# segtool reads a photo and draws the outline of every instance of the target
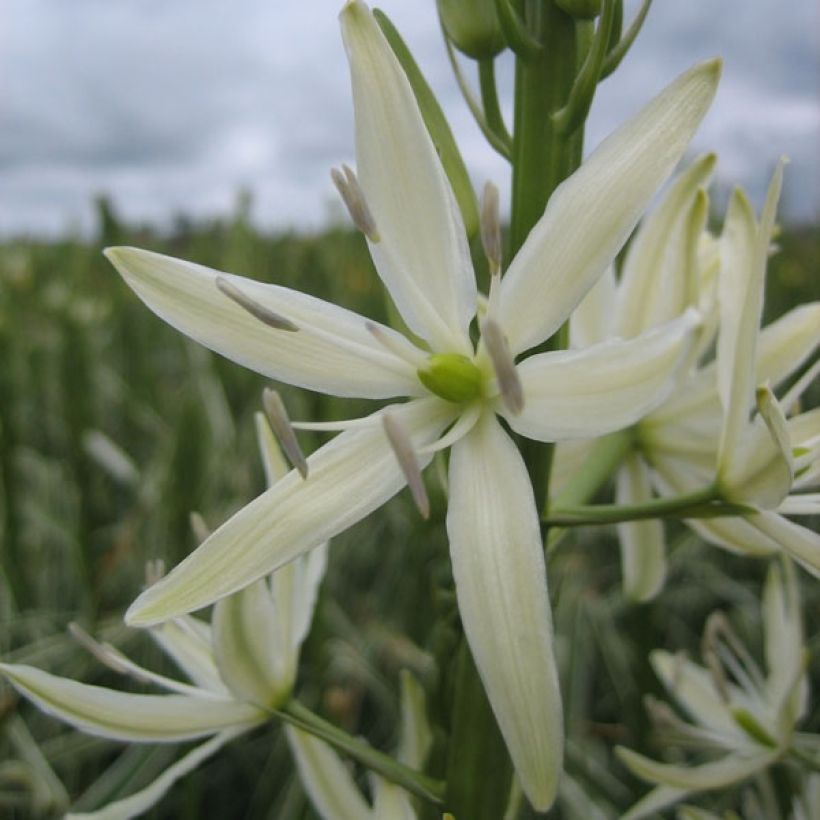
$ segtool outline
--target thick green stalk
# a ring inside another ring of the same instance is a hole
[[[440,782],[426,776],[402,764],[391,757],[376,750],[364,740],[353,737],[314,713],[294,699],[273,712],[286,722],[323,740],[358,761],[364,766],[403,787],[413,794],[433,803],[440,804],[443,796],[443,786]]]
[[[508,258],[513,258],[542,214],[549,198],[557,186],[574,171],[581,159],[577,147],[580,137],[568,138],[555,124],[552,116],[566,104],[577,70],[577,42],[574,21],[550,0],[518,0],[517,8],[534,38],[544,45],[538,55],[516,60],[514,127],[513,135],[510,243]],[[520,445],[533,483],[536,502],[540,509],[545,505],[554,445],[523,440]],[[565,346],[567,340],[557,333],[542,349],[555,349]],[[583,133],[583,124],[577,130]]]

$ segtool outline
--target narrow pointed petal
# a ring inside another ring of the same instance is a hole
[[[691,791],[687,789],[677,789],[667,786],[658,786],[631,807],[626,813],[621,816],[620,820],[641,820],[646,817],[654,817],[663,809],[683,799]]]
[[[453,446],[450,463],[450,493],[447,524],[459,609],[472,654],[525,794],[536,809],[545,810],[553,802],[562,765],[563,739],[561,700],[552,646],[552,628],[539,523],[529,477],[519,453],[493,415],[486,413],[471,432]]]
[[[599,436],[633,424],[663,402],[675,385],[678,369],[682,365],[693,342],[697,313],[689,311],[679,319],[627,341],[610,340],[581,351],[549,352],[532,356],[517,366],[524,391],[524,410],[518,415],[504,414],[512,429],[528,437],[543,441]]]
[[[126,621],[132,625],[149,625],[205,606],[248,585],[356,523],[397,493],[405,484],[404,476],[386,439],[378,413],[373,416],[373,424],[345,431],[308,458],[310,477],[304,481],[295,470],[237,513],[167,576],[146,590],[134,603],[126,614]],[[438,399],[426,399],[391,408],[419,448],[433,441],[455,414],[453,406]],[[433,456],[419,453],[420,464],[426,466]]]
[[[742,737],[741,732],[722,699],[715,680],[708,670],[681,655],[673,655],[662,650],[656,650],[651,653],[650,660],[653,669],[668,691],[691,717],[697,723],[703,727],[730,737]],[[742,694],[733,684],[727,684],[732,698],[742,700]]]
[[[390,818],[390,820],[416,820],[416,814],[409,795],[403,788],[375,775],[372,779],[373,791],[373,815],[377,818]]]
[[[660,763],[619,746],[616,751],[622,762],[637,776],[649,782],[690,791],[702,791],[726,787],[737,783],[766,768],[779,757],[780,752],[762,752],[745,756],[735,754],[729,755],[717,761],[690,767]]]
[[[307,733],[286,725],[285,730],[289,745],[295,757],[301,781],[315,809],[324,820],[377,820],[364,800],[344,762],[329,745]]]
[[[196,685],[214,692],[228,696],[229,692],[220,675],[213,656],[211,626],[191,616],[184,616],[164,623],[150,630],[151,635],[161,648]]]
[[[673,82],[635,116],[604,141],[581,167],[554,191],[543,215],[510,265],[502,283],[500,321],[509,335],[510,346],[516,354],[539,343],[555,332],[619,252],[651,198],[674,169],[713,99],[720,73],[720,61],[713,60],[693,67]]]
[[[214,608],[212,620],[215,658],[223,680],[237,699],[251,702],[263,708],[275,708],[289,694],[295,679],[296,663],[288,646],[277,645],[273,638],[276,620],[276,614],[267,581],[263,578],[239,591],[218,601]]]
[[[18,691],[33,702],[39,709],[87,733],[115,740],[131,742],[170,742],[190,739],[232,728],[248,728],[267,719],[267,715],[252,705],[231,700],[179,695],[148,695],[125,693],[56,676],[30,666],[0,663],[0,671],[8,678]]]
[[[660,204],[645,220],[628,248],[618,292],[618,324],[615,335],[629,338],[679,315],[687,307],[687,282],[680,272],[672,256],[681,256],[677,234],[687,234],[690,209],[700,187],[706,184],[717,160],[714,154],[707,154],[694,163],[677,178]]]
[[[820,578],[820,533],[806,527],[797,524],[776,513],[769,511],[750,517],[750,520],[761,533],[779,544],[783,551],[796,561],[815,577]]]
[[[219,734],[187,753],[175,763],[163,771],[161,775],[144,788],[122,799],[110,803],[97,811],[66,814],[66,820],[129,820],[142,814],[158,803],[175,783],[197,768],[226,744],[241,734],[243,730],[230,730]]]
[[[379,241],[369,245],[377,269],[408,326],[437,349],[470,353],[467,328],[475,312],[477,292],[464,225],[453,193],[409,83],[383,33],[365,4],[354,0],[346,4],[340,16],[350,67],[355,112],[357,168],[359,180],[374,219]]]
[[[762,314],[766,268],[775,212],[782,184],[783,166],[782,161],[777,167],[770,186],[760,225],[756,225],[754,213],[746,197],[737,190],[733,196],[728,209],[721,244],[721,271],[719,283],[720,326],[716,353],[718,389],[724,412],[724,425],[718,449],[717,470],[719,480],[732,469],[734,460],[739,457],[742,432],[749,419],[754,397],[759,327]]]
[[[298,660],[298,652],[310,629],[321,583],[324,577],[327,566],[328,554],[328,544],[324,542],[293,563],[297,568],[297,578],[293,586],[294,592],[291,608],[292,612],[290,634],[291,645]],[[279,581],[280,569],[272,576],[271,581],[277,612],[281,611],[280,602],[284,596]]]
[[[666,550],[663,523],[657,519],[652,520],[625,522],[617,525],[621,551],[622,584],[624,595],[629,599],[640,602],[651,600],[662,588],[666,575]],[[616,491],[616,502],[620,504],[639,504],[650,500],[652,495],[647,465],[639,456],[631,454],[617,474]]]
[[[180,331],[213,350],[255,371],[290,384],[334,395],[379,398],[422,393],[415,373],[408,363],[387,351],[366,329],[366,319],[335,305],[289,289],[219,272],[203,266],[143,250],[122,247],[106,249],[106,255],[133,290],[154,313]],[[277,330],[255,318],[223,293],[215,283],[220,276],[263,307],[286,318],[299,328],[295,331]],[[383,333],[399,335],[385,326]]]

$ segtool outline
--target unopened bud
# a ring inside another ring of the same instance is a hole
[[[441,21],[448,38],[461,52],[476,60],[490,59],[504,50],[506,44],[497,14],[494,0],[438,0],[438,9]]]

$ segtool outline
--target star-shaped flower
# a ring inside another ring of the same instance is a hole
[[[69,814],[69,818],[92,820],[135,817],[157,803],[174,783],[199,766],[228,742],[271,719],[271,711],[289,699],[294,685],[300,649],[310,627],[319,586],[325,571],[327,547],[324,543],[268,578],[264,578],[217,603],[210,624],[186,614],[151,629],[152,638],[191,682],[177,681],[139,666],[110,645],[98,643],[74,625],[74,634],[100,661],[114,670],[171,694],[132,694],[66,679],[26,665],[0,663],[0,672],[26,697],[44,711],[89,734],[131,743],[186,741],[210,736],[204,743],[192,749],[143,789],[90,814]],[[268,484],[273,484],[287,472],[284,459],[263,416],[257,414],[257,433]],[[287,734],[296,755],[304,745],[311,749],[321,742],[291,727]],[[386,784],[380,788],[402,791]]]
[[[657,762],[622,747],[617,750],[622,760],[637,776],[657,786],[623,817],[633,820],[653,814],[695,792],[721,788],[739,783],[779,761],[796,745],[811,755],[817,744],[817,737],[795,735],[796,726],[805,714],[808,705],[807,654],[803,644],[799,598],[792,565],[786,558],[782,567],[773,562],[766,582],[763,604],[767,676],[761,672],[722,614],[717,613],[708,621],[704,643],[705,667],[660,650],[651,654],[651,662],[659,678],[691,719],[685,722],[663,704],[651,703],[656,721],[684,746],[706,752],[713,759],[690,766]]]
[[[422,511],[427,507],[420,472],[438,451],[450,446],[448,530],[459,607],[467,638],[523,788],[536,808],[551,804],[562,759],[562,719],[538,512],[524,461],[497,416],[520,434],[543,441],[598,435],[629,425],[662,401],[691,345],[697,317],[691,313],[634,340],[609,342],[586,351],[536,354],[516,363],[516,358],[555,333],[622,246],[650,198],[678,162],[714,94],[720,69],[716,60],[687,71],[601,145],[553,194],[543,215],[501,279],[495,276],[484,315],[477,316],[478,292],[462,221],[451,189],[408,82],[378,26],[363,2],[350,0],[340,15],[351,71],[356,121],[357,174],[348,168],[334,177],[356,222],[367,237],[376,268],[409,329],[427,345],[421,348],[391,329],[310,296],[135,249],[109,249],[106,254],[141,299],[162,318],[201,343],[272,378],[333,395],[381,399],[406,396],[412,401],[388,406],[361,420],[323,428],[344,430],[301,465],[305,480],[295,471],[230,519],[190,556],[133,604],[126,617],[132,625],[148,625],[204,606],[242,588],[363,518],[408,483]],[[470,332],[476,318],[478,341]]]

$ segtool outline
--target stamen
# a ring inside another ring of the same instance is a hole
[[[104,644],[97,641],[75,622],[69,622],[68,631],[77,643],[103,665],[120,674],[128,674],[127,665],[122,662],[123,656],[109,644]]]
[[[425,486],[411,439],[401,424],[389,412],[384,412],[381,417],[383,426],[389,442],[395,454],[406,479],[413,499],[422,517],[428,520],[430,513],[430,505]]]
[[[147,588],[157,583],[165,574],[165,562],[161,559],[154,559],[146,562],[145,569],[145,582]]]
[[[794,412],[799,410],[799,401],[802,395],[820,373],[820,359],[818,359],[794,384],[783,397],[780,403],[784,414],[788,416]]]
[[[484,186],[481,203],[480,224],[480,232],[483,249],[488,260],[490,273],[494,278],[500,275],[502,258],[501,239],[501,231],[499,213],[499,191],[496,185],[489,180]]]
[[[342,172],[334,167],[331,171],[331,177],[346,207],[355,226],[373,243],[379,242],[380,238],[376,225],[354,171],[348,165],[342,165]]]
[[[472,430],[479,418],[481,413],[481,409],[480,405],[472,405],[463,413],[459,417],[446,434],[431,444],[419,449],[419,454],[426,455],[435,453],[445,449],[451,446]]]
[[[218,289],[225,295],[261,322],[275,329],[293,332],[299,329],[293,322],[269,309],[244,293],[231,282],[221,276],[217,276],[215,282]]]
[[[764,421],[771,437],[789,471],[789,486],[791,486],[794,476],[794,461],[792,453],[792,447],[785,417],[782,409],[767,383],[757,387],[755,396],[757,409]]]
[[[343,432],[352,429],[361,429],[373,426],[378,423],[378,417],[370,416],[344,420],[325,422],[313,422],[295,421],[290,424],[294,430],[298,430],[318,432]]]
[[[298,470],[303,479],[307,479],[308,471],[308,464],[299,444],[285,407],[278,392],[266,387],[263,391],[263,406],[272,429],[281,443],[282,448],[293,466]]]
[[[520,414],[524,406],[523,388],[509,346],[501,328],[493,319],[489,318],[483,322],[481,327],[482,337],[494,368],[503,402],[509,411],[515,415]]]
[[[370,321],[366,321],[365,326],[368,332],[389,352],[407,362],[416,370],[423,366],[426,360],[426,355],[403,336],[390,332],[385,328]]]
[[[203,543],[211,535],[211,531],[201,514],[196,511],[192,511],[189,516],[189,522],[191,529],[198,544]]]
[[[704,649],[714,655],[716,662],[720,666],[723,679],[727,681],[726,668],[733,675],[735,679],[748,694],[754,696],[765,690],[765,681],[756,663],[722,612],[715,612],[708,618],[704,632]]]

